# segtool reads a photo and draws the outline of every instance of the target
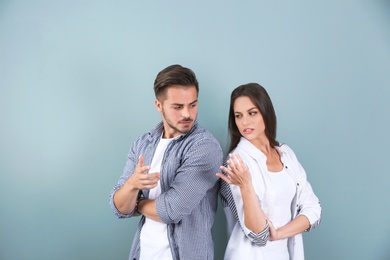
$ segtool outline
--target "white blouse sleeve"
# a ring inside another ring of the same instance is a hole
[[[243,203],[240,190],[238,186],[228,184],[222,180],[221,188],[221,192],[222,202],[224,209],[227,221],[228,236],[230,237],[232,231],[237,222],[238,222],[245,236],[250,239],[253,244],[260,246],[265,246],[268,240],[269,230],[269,226],[267,221],[266,226],[260,233],[256,233],[249,229],[245,225],[245,218],[244,214]]]

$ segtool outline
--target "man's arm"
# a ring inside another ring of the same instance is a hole
[[[144,158],[141,154],[134,172],[128,179],[121,188],[116,191],[113,198],[114,204],[118,211],[123,214],[129,214],[134,211],[136,204],[137,197],[140,190],[145,189],[150,189],[154,188],[157,184],[160,177],[159,172],[145,174],[150,168],[150,166],[144,166]]]
[[[217,189],[218,181],[219,178],[214,174],[219,171],[219,167],[222,163],[223,154],[218,142],[210,139],[204,139],[194,144],[186,153],[182,158],[172,158],[172,160],[177,160],[177,162],[171,160],[170,165],[180,164],[179,168],[175,169],[176,173],[175,178],[168,190],[155,199],[154,203],[158,216],[163,223],[177,223],[185,216],[189,215],[207,195],[211,189]],[[217,199],[217,194],[211,192],[209,196],[216,196],[209,199]],[[154,211],[148,211],[154,214]]]
[[[148,218],[158,222],[162,222],[157,213],[156,209],[156,205],[155,200],[143,199],[139,201],[137,208],[138,212]]]

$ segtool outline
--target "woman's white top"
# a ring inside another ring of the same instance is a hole
[[[314,193],[309,182],[307,180],[305,171],[297,159],[293,151],[285,144],[275,147],[280,155],[284,168],[282,174],[283,182],[286,186],[286,196],[280,194],[281,187],[274,185],[277,177],[268,172],[265,155],[245,138],[241,138],[239,143],[232,153],[238,153],[246,164],[252,176],[252,180],[255,192],[259,199],[260,206],[264,212],[271,220],[276,227],[288,222],[300,215],[306,216],[310,223],[310,227],[307,231],[315,227],[320,223],[321,217],[321,207],[318,199]],[[248,260],[275,259],[265,257],[271,254],[277,255],[273,249],[275,243],[271,243],[268,239],[269,230],[267,225],[265,230],[257,234],[246,227],[244,223],[244,214],[243,203],[240,190],[238,186],[228,184],[222,180],[221,185],[221,195],[227,222],[228,244],[225,253],[224,260],[229,260],[244,259]],[[275,247],[280,246],[286,248],[282,244],[287,245],[287,249],[289,258],[286,258],[286,253],[284,249],[282,250],[285,259],[296,260],[303,260],[304,256],[302,234],[289,238],[284,242],[276,243]],[[274,205],[285,204],[283,207]],[[289,178],[285,178],[286,174]]]
[[[273,206],[275,209],[272,216],[267,216],[272,222],[275,228],[278,228],[285,225],[291,221],[291,212],[290,207],[293,199],[295,195],[295,185],[293,180],[288,174],[284,168],[279,172],[269,172],[267,173],[270,179],[272,187],[275,192],[275,203]],[[289,260],[288,244],[287,246],[288,238],[280,240],[272,241],[268,241],[264,249],[264,255],[265,259],[274,260]]]

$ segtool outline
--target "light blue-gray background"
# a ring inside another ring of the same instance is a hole
[[[323,222],[316,230],[304,235],[306,259],[390,259],[389,147],[390,51],[390,2],[385,0],[275,1],[73,1],[2,1],[0,6],[0,260],[37,259],[127,259],[132,238],[138,219],[116,220],[108,205],[108,194],[121,174],[128,149],[135,138],[155,125],[161,119],[154,107],[152,85],[157,72],[170,64],[179,63],[195,70],[200,82],[200,102],[199,121],[214,133],[225,149],[227,144],[227,116],[229,95],[233,88],[246,82],[258,82],[267,88],[273,100],[278,117],[278,139],[292,146],[308,173],[308,177],[323,205]],[[223,212],[219,210],[214,229],[217,260],[222,258],[226,241]]]

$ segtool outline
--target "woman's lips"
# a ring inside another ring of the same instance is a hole
[[[247,128],[242,131],[246,134],[251,134],[254,130],[255,129]]]

